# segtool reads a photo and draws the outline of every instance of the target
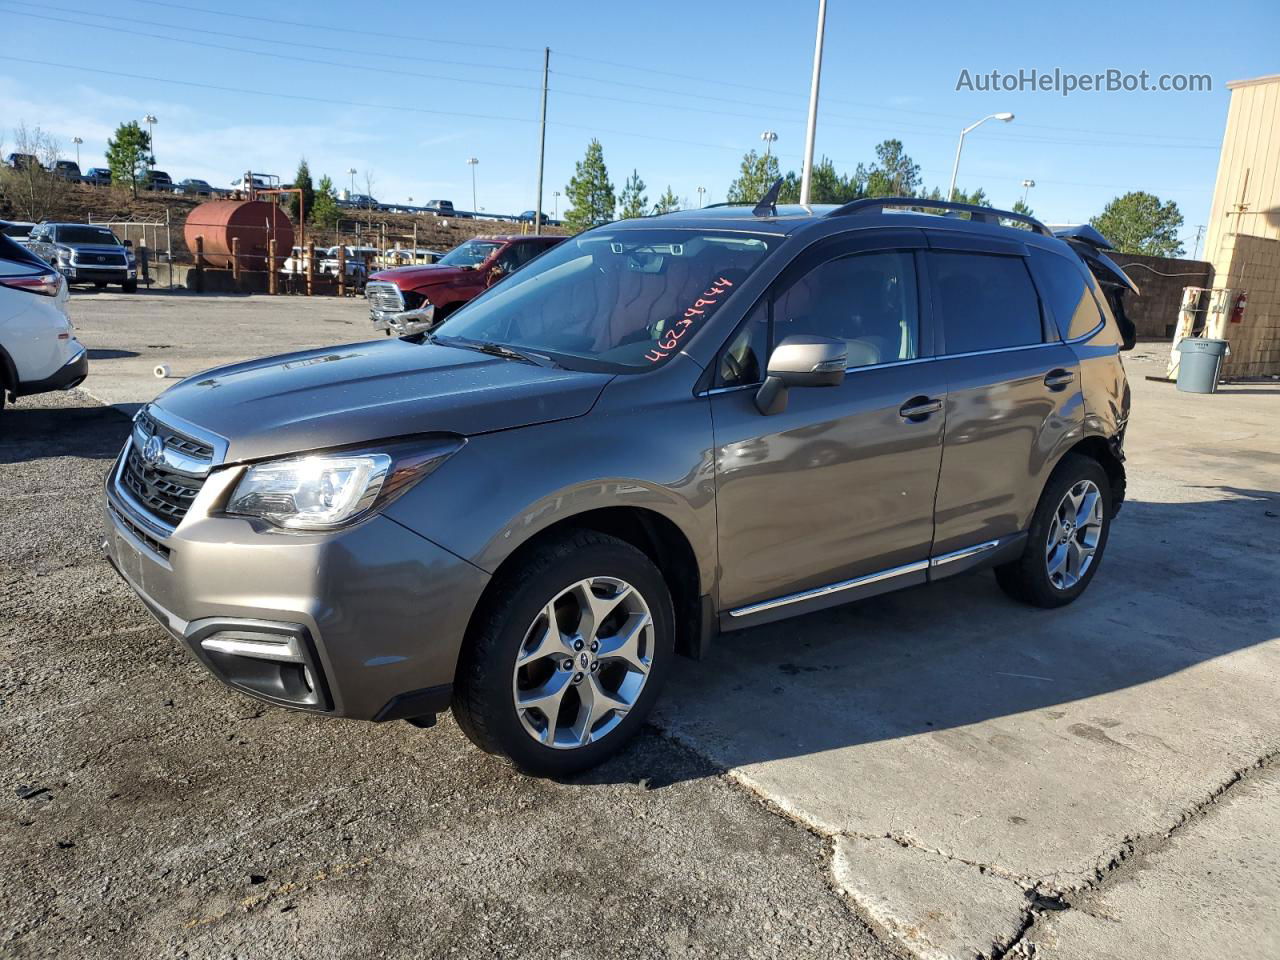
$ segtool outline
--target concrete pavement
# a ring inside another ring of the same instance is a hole
[[[712,766],[666,766],[673,787],[712,768],[822,837],[825,862],[811,864],[844,897],[855,930],[876,929],[883,949],[924,957],[1270,957],[1280,928],[1274,897],[1280,843],[1272,830],[1280,717],[1275,691],[1280,659],[1280,383],[1228,387],[1215,396],[1186,395],[1142,378],[1162,371],[1166,348],[1142,347],[1125,358],[1136,397],[1129,437],[1129,501],[1114,528],[1102,570],[1085,597],[1069,609],[1047,612],[1012,604],[984,572],[722,638],[708,662],[684,663],[654,723]],[[186,375],[221,361],[366,337],[363,303],[257,297],[160,299],[81,296],[72,302],[84,342],[97,352],[86,391],[127,411],[164,387],[149,371],[159,361]],[[25,564],[79,553],[44,536],[38,550],[14,544]],[[810,834],[793,830],[788,841],[739,854],[759,868]],[[465,766],[472,755],[447,725],[429,741]],[[736,920],[767,935],[791,921],[753,908]],[[226,919],[214,926],[249,937],[261,927]],[[832,932],[825,915],[805,928],[819,943]],[[74,637],[75,612],[68,611],[55,636]],[[121,614],[122,630],[146,630],[145,621]],[[109,704],[95,704],[92,717],[111,721]],[[96,762],[107,773],[124,758],[107,756]],[[57,458],[79,455],[56,437]],[[54,513],[44,522],[55,527],[73,518]],[[795,895],[808,903],[816,895],[805,885]]]

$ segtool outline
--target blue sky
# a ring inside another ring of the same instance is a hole
[[[691,202],[721,200],[743,154],[770,128],[784,169],[800,167],[817,2],[532,2],[430,3],[263,0],[116,0],[105,6],[81,0],[0,0],[6,40],[0,47],[0,130],[8,143],[19,120],[46,128],[74,155],[71,137],[82,136],[82,167],[100,165],[106,138],[120,121],[155,114],[157,164],[178,179],[191,175],[224,186],[246,168],[291,176],[300,155],[344,187],[354,166],[358,192],[370,172],[378,199],[451,199],[461,208],[471,207],[470,156],[476,156],[477,203],[487,211],[518,212],[534,206],[542,46],[552,49],[545,208],[549,213],[591,135],[600,138],[616,186],[635,168],[648,184],[651,203],[667,185]],[[1036,180],[1028,202],[1050,223],[1085,220],[1120,192],[1141,188],[1178,202],[1187,218],[1186,237],[1207,218],[1229,95],[1226,82],[1279,71],[1280,6],[1272,0],[1205,3],[915,3],[899,6],[830,0],[817,147],[843,170],[872,159],[874,145],[889,136],[902,139],[928,184],[946,187],[959,128],[991,112],[1012,111],[1013,124],[989,123],[967,137],[959,182],[1009,206],[1021,195],[1023,178]],[[1210,74],[1212,92],[957,92],[959,74],[1031,70]]]

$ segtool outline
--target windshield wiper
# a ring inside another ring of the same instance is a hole
[[[540,366],[559,366],[551,357],[530,351],[520,350],[498,342],[473,340],[468,338],[431,336],[430,340],[435,343],[464,346],[490,355],[529,363]]]

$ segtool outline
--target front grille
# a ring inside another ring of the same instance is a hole
[[[99,253],[77,252],[75,258],[76,264],[80,266],[97,267],[117,266],[126,266],[126,258],[124,254],[108,253]]]
[[[161,465],[155,467],[147,466],[131,442],[119,475],[119,482],[135,501],[157,518],[171,526],[176,526],[186,514],[192,502],[203,485],[204,479],[191,477],[172,471]]]
[[[171,557],[171,549],[158,541],[144,529],[133,521],[111,503],[107,503],[113,517],[151,550],[156,554],[167,560]]]
[[[372,309],[376,311],[391,313],[403,312],[405,308],[404,301],[400,289],[393,283],[382,281],[373,281],[366,285],[365,293]]]
[[[214,454],[212,446],[176,432],[166,426],[162,426],[146,413],[142,411],[137,418],[137,422],[145,435],[158,434],[164,438],[166,447],[173,449],[195,459],[211,462]]]

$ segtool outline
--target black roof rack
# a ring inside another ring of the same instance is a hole
[[[827,217],[882,213],[889,208],[910,208],[933,209],[968,213],[973,221],[998,224],[1000,220],[1012,220],[1027,224],[1035,231],[1046,236],[1052,236],[1051,231],[1034,217],[1014,212],[970,204],[922,198],[904,197],[868,198],[850,202],[828,213]]]

